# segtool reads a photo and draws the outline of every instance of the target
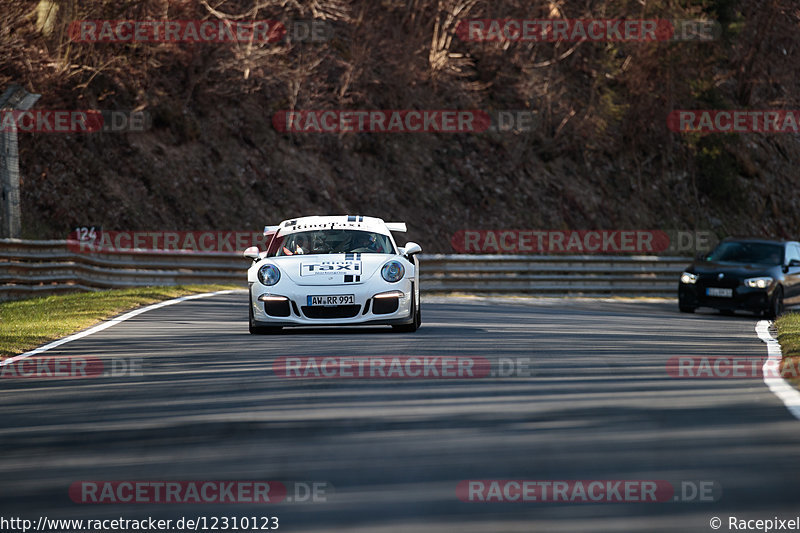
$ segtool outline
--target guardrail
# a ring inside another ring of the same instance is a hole
[[[421,288],[427,292],[512,293],[553,296],[614,296],[643,296],[676,297],[679,275],[693,259],[682,257],[639,256],[549,256],[527,255],[523,256],[493,255],[476,256],[464,255],[429,255],[420,257],[421,269]]]
[[[682,257],[636,256],[457,255],[421,254],[420,259],[421,288],[425,293],[458,292],[481,294],[504,293],[555,296],[675,296],[678,276],[691,259]],[[240,284],[246,288],[245,270],[251,261],[233,253],[141,252],[104,254],[72,252],[63,240],[39,241],[0,239],[0,300],[5,300],[57,293],[143,286],[208,283]]]

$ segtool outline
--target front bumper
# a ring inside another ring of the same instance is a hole
[[[776,284],[764,289],[746,287],[742,284],[732,287],[720,287],[724,288],[731,288],[733,292],[733,297],[714,297],[706,295],[707,284],[685,284],[679,282],[678,294],[680,305],[687,307],[709,307],[721,310],[741,310],[758,312],[768,310],[774,290]]]
[[[408,278],[393,284],[354,284],[323,286],[298,286],[280,283],[272,287],[266,287],[257,282],[251,284],[250,289],[253,318],[257,326],[304,326],[308,327],[338,325],[405,325],[413,322],[413,283]],[[308,306],[308,296],[349,295],[354,294],[354,303],[350,305],[330,306]],[[397,292],[397,297],[376,298],[375,295]],[[269,295],[266,302],[258,299],[264,295]]]

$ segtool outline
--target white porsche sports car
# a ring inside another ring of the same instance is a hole
[[[248,270],[249,296],[249,329],[252,334],[276,333],[286,326],[373,325],[391,325],[396,331],[415,332],[421,323],[418,260],[416,256],[422,249],[417,243],[409,242],[402,248],[397,248],[391,232],[406,232],[406,223],[386,223],[379,218],[343,215],[339,216],[313,216],[284,221],[278,226],[265,226],[265,235],[272,234],[267,251],[261,251],[256,247],[248,248],[243,254],[254,261]]]

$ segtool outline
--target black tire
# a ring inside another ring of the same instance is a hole
[[[766,311],[765,315],[767,318],[774,319],[782,315],[784,311],[784,297],[783,288],[780,286],[776,288],[773,297],[770,303],[770,308]]]
[[[408,333],[415,332],[420,327],[421,323],[421,311],[417,301],[413,301],[414,312],[414,319],[411,324],[401,325],[393,325],[392,327],[395,332]]]
[[[249,320],[248,325],[249,333],[255,335],[277,334],[281,331],[282,327],[261,326],[257,326],[255,322],[252,307],[252,294],[249,297],[249,307],[248,305],[249,313]]]

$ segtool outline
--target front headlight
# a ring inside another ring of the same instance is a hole
[[[687,272],[683,272],[680,279],[681,283],[688,284],[695,284],[698,278],[699,277],[695,274]]]
[[[403,277],[405,273],[405,269],[401,263],[397,261],[390,261],[383,266],[381,270],[381,275],[385,281],[393,283],[400,281]]]
[[[758,277],[754,278],[745,279],[744,282],[745,286],[752,288],[766,289],[773,281],[773,278],[769,277]]]
[[[276,284],[280,279],[280,273],[279,269],[275,265],[268,264],[261,267],[258,271],[257,277],[262,284],[266,286],[271,286]]]

